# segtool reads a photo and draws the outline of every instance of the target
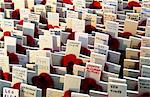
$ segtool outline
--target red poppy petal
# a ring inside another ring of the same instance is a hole
[[[42,84],[40,81],[40,77],[38,76],[34,76],[32,79],[32,81],[33,85],[39,87],[37,88],[41,88]]]
[[[131,34],[133,33],[127,32],[122,32],[124,33],[119,33],[119,37],[128,38],[133,35]]]
[[[16,47],[16,49],[17,53],[22,54],[26,54],[26,48],[21,46],[22,45],[17,44]]]
[[[4,80],[5,80],[9,81],[10,79],[9,73],[5,73],[7,72],[3,73]]]
[[[46,73],[41,73],[39,76],[45,79],[45,82],[42,82],[42,83],[47,85],[44,87],[49,88],[53,88],[54,86],[54,82],[50,75]]]
[[[49,30],[50,29],[54,29],[54,27],[52,25],[48,24],[47,25],[47,29]]]
[[[35,29],[34,34],[35,38],[38,38],[39,36],[39,30],[36,26]]]
[[[21,83],[15,83],[12,88],[15,89],[21,90],[20,89]]]
[[[7,31],[3,33],[3,38],[2,36],[0,40],[3,41],[4,41],[4,36],[11,36],[11,32]]]
[[[137,96],[135,97],[150,97],[150,92],[143,92],[145,93],[141,93]]]
[[[59,26],[54,26],[54,28],[59,28]]]
[[[3,70],[0,70],[0,77],[2,80],[3,76]]]
[[[8,53],[9,59],[9,63],[12,64],[19,64],[19,61],[18,56],[14,53]]]
[[[96,90],[101,91],[102,89],[103,88],[96,83],[96,82],[97,81],[91,78],[84,78],[86,79],[82,79],[81,84],[81,91],[84,93],[89,93],[89,90],[93,89]]]
[[[108,44],[111,50],[118,50],[118,49],[120,45],[119,40],[115,38],[110,35],[109,36],[109,43]]]
[[[34,47],[35,45],[35,41],[33,37],[29,35],[25,35],[27,36],[27,45],[30,46]]]
[[[76,59],[74,63],[78,65],[82,65],[83,63],[84,62],[80,59]]]
[[[57,73],[56,71],[56,67],[55,69],[51,64],[50,66],[50,73],[53,74]]]
[[[137,7],[141,7],[140,3],[135,1],[132,1],[128,3],[128,7],[130,8]]]
[[[66,90],[63,97],[71,97],[71,91],[69,89],[67,92]]]
[[[85,55],[90,56],[91,52],[91,51],[84,47],[81,47],[81,54]]]
[[[63,3],[70,4],[72,5],[73,4],[71,0],[63,0]]]
[[[70,62],[74,62],[76,60],[76,56],[72,54],[71,54],[64,56],[61,61],[62,66],[67,67]]]
[[[4,0],[4,2],[12,2],[12,0]]]
[[[86,25],[85,28],[85,32],[89,34],[93,33],[91,32],[94,31],[97,29],[91,25]]]
[[[41,4],[45,5],[46,4],[46,0],[42,0]]]
[[[12,18],[15,19],[20,19],[20,13],[19,9],[17,9],[13,11],[12,14]]]
[[[48,22],[46,18],[42,16],[40,16],[40,23],[44,24],[48,24]]]
[[[0,12],[4,12],[4,9],[2,8],[0,8]]]
[[[20,20],[18,23],[19,25],[23,25],[24,20]]]
[[[91,5],[90,6],[91,9],[101,9],[102,8],[101,3],[97,1],[93,1]]]
[[[139,24],[137,25],[142,26],[146,26],[147,20],[145,18],[144,20],[140,20]]]

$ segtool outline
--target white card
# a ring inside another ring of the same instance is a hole
[[[40,35],[39,38],[39,48],[41,49],[48,48],[53,49],[53,44],[52,35],[46,35],[48,36],[42,35]]]
[[[85,76],[84,77],[90,78],[88,77],[95,79],[96,81],[100,81],[101,74],[102,70],[102,65],[93,63],[86,63]]]
[[[55,13],[50,12],[46,13],[48,14],[48,24],[50,24],[54,26],[59,26],[59,13]]]
[[[92,52],[90,58],[90,62],[103,65],[103,67],[107,59],[107,56],[105,55]]]
[[[127,97],[127,84],[116,83],[110,82],[108,84],[108,97]]]
[[[75,41],[80,41],[81,42],[81,46],[87,48],[88,48],[88,33],[75,33]]]
[[[146,47],[150,47],[150,37],[142,37],[141,46]]]
[[[83,10],[86,6],[86,0],[73,0],[73,4],[75,8],[75,11],[80,11],[78,12],[82,11],[82,8]]]
[[[15,53],[16,51],[16,38],[12,37],[6,36],[4,37],[5,47],[4,45],[5,50],[9,52],[10,53]]]
[[[35,57],[39,56],[48,57],[49,57],[50,53],[49,55],[50,52],[45,50],[27,50],[27,54],[29,57],[29,63],[35,63]]]
[[[42,73],[48,73],[49,75],[50,71],[50,58],[46,57],[38,57],[40,56],[36,57],[36,62],[35,63],[37,66],[36,70],[38,75],[40,75]]]
[[[104,25],[106,21],[116,21],[117,17],[117,15],[112,13],[104,13],[104,19],[103,17],[104,21]]]
[[[17,83],[19,82],[20,83],[27,83],[27,68],[20,67],[16,66],[13,66],[12,69],[12,86]]]
[[[146,26],[145,31],[145,35],[146,37],[150,37],[150,26]]]
[[[3,32],[7,31],[11,31],[10,32],[14,30],[14,20],[10,19],[4,19],[3,22],[2,28],[3,26]]]
[[[71,95],[71,97],[91,97],[87,94],[85,94],[72,92]]]
[[[150,92],[150,78],[142,77],[138,77],[138,81],[139,79],[138,84],[138,89],[139,93],[141,93]]]
[[[146,77],[150,78],[150,66],[142,65],[142,69],[141,74],[142,77]]]
[[[64,89],[62,90],[66,91],[69,90],[77,92],[80,92],[81,80],[82,78],[78,76],[65,74],[64,81]]]
[[[109,35],[102,33],[100,33],[96,32],[95,36],[95,40],[94,45],[96,43],[100,43],[106,45],[108,45],[109,37]]]
[[[106,13],[116,13],[116,7],[111,5],[108,5],[104,4],[103,8],[103,12]]]
[[[29,85],[23,84],[21,84],[21,87],[20,92],[21,90],[20,96],[23,97],[37,97],[36,93],[37,95],[37,87]]]
[[[110,21],[106,21],[105,25],[106,29],[105,27],[107,34],[108,32],[111,36],[118,37],[118,35],[119,23],[117,22]]]
[[[26,0],[26,7],[29,9],[33,9],[34,5],[35,1],[34,3],[34,0]]]
[[[13,0],[14,4],[14,8],[15,10],[18,9],[25,8],[25,0],[22,0],[21,3],[20,0]],[[20,3],[18,4],[19,1]]]
[[[56,89],[47,88],[46,95],[46,97],[63,97],[64,93],[64,91]]]
[[[0,58],[0,67],[2,67],[3,72],[5,72],[9,73],[10,72],[9,67],[9,57],[7,56],[1,55]]]
[[[143,57],[150,57],[150,48],[148,47],[141,47],[140,50],[141,48],[140,56]]]
[[[30,13],[30,9],[26,9],[22,8],[20,10],[20,19],[23,20],[26,18],[28,18],[28,16]],[[31,1],[33,0],[29,0]]]
[[[108,78],[108,82],[112,82],[119,83],[126,84],[126,79],[122,79],[110,77]]]
[[[140,14],[138,13],[126,13],[126,19],[128,19],[132,20],[137,21],[140,19]]]
[[[75,19],[73,19],[72,28],[73,31],[76,32],[85,32],[85,20]]]
[[[34,14],[30,13],[32,14],[28,14],[28,20],[31,21],[39,23],[40,17],[40,15],[38,14]]]
[[[140,65],[143,65],[150,66],[150,58],[148,57],[140,57]]]
[[[41,15],[45,14],[46,16],[46,6],[44,5],[34,5],[34,12],[37,14],[43,14]]]
[[[85,20],[85,25],[92,25],[90,26],[96,27],[97,19],[96,17],[98,16],[95,14],[85,13],[83,14],[82,15],[82,19]]]
[[[66,18],[71,18],[78,19],[78,12],[73,11],[69,10],[67,10],[67,11],[66,15],[67,14]]]
[[[106,55],[107,57],[108,54],[109,46],[97,43],[95,43],[94,48],[94,52],[100,54]]]
[[[19,90],[18,89],[14,89],[5,87],[3,89],[3,97],[19,97]]]
[[[124,32],[129,32],[133,35],[136,35],[137,31],[138,23],[138,21],[134,21],[132,20],[126,19],[124,25]]]
[[[75,57],[79,57],[80,53],[81,46],[81,42],[77,41],[69,40],[67,40],[66,53],[65,52],[66,56],[68,54],[73,54],[77,56]]]
[[[29,35],[33,37],[34,37],[35,24],[27,22],[24,22],[23,25],[23,31],[25,35]]]

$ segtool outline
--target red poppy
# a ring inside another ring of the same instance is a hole
[[[0,70],[0,78],[4,80],[11,81],[11,77],[9,73],[5,72],[2,71],[4,70]]]
[[[118,49],[120,46],[119,40],[117,38],[113,37],[110,35],[109,36],[109,40],[108,44],[110,49],[113,50],[118,50]]]
[[[63,97],[71,97],[71,91],[69,89],[67,92],[66,90]]]
[[[54,82],[50,75],[46,73],[42,73],[38,76],[34,76],[32,79],[32,81],[33,85],[37,86],[37,87],[42,89],[42,95],[45,96],[46,94],[46,89],[49,88],[53,88],[54,86]]]
[[[12,88],[15,89],[21,90],[20,89],[21,83],[15,83]]]
[[[150,97],[150,92],[144,92],[146,93],[141,93],[137,96],[135,97]]]
[[[34,36],[36,38],[40,37],[39,36],[39,31],[38,27],[35,27]]]
[[[54,29],[54,26],[49,24],[47,24],[47,29],[46,27],[47,30],[52,29]]]
[[[90,56],[91,52],[90,50],[84,47],[81,47],[81,54],[85,55]]]
[[[51,64],[50,66],[50,72],[51,74],[55,74],[56,72],[56,68],[54,68]]]
[[[19,25],[23,25],[24,20],[20,20],[18,23]]]
[[[40,16],[40,23],[44,24],[48,24],[48,22],[46,18],[42,16]]]
[[[0,40],[3,41],[4,41],[4,36],[11,36],[11,32],[7,31],[3,33],[3,35]]]
[[[4,2],[12,2],[12,0],[4,0]]]
[[[72,5],[73,4],[71,0],[63,0],[63,3],[70,4]]]
[[[42,0],[40,4],[41,4],[45,5],[47,0]]]
[[[2,8],[0,8],[0,12],[4,12],[4,9]]]
[[[27,45],[30,46],[34,47],[35,45],[35,41],[33,37],[29,35],[24,35],[27,36]]]
[[[91,9],[101,9],[102,8],[101,3],[97,1],[93,1],[91,5],[90,6]]]
[[[137,25],[142,26],[146,26],[147,20],[145,18],[144,20],[140,20],[139,24]]]
[[[19,21],[20,17],[20,13],[19,9],[17,9],[13,11],[12,14],[12,18],[14,19],[18,19]]]
[[[127,32],[122,32],[124,33],[119,33],[119,37],[128,38],[133,35],[131,34],[133,33]]]
[[[73,30],[69,28],[66,28],[65,31],[66,32],[70,33],[68,37],[68,39],[73,40],[75,40],[75,32],[71,31]]]
[[[86,25],[85,27],[85,31],[86,33],[91,34],[93,32],[91,31],[96,31],[96,28],[94,26],[90,25]]]
[[[68,66],[68,63],[73,62],[76,60],[76,56],[72,54],[70,54],[65,56],[64,56],[61,61],[62,65],[66,67]]]
[[[11,9],[14,9],[14,3],[12,1],[11,5]]]
[[[131,9],[134,7],[141,7],[140,3],[135,1],[130,1],[128,4],[128,8]]]
[[[26,48],[18,44],[17,43],[16,48],[17,53],[22,54],[26,54]]]
[[[91,78],[84,78],[86,79],[82,79],[81,82],[81,92],[85,93],[89,93],[89,89],[90,90],[102,91],[102,87],[101,86],[97,84],[96,80],[95,80]]]
[[[19,64],[19,60],[17,55],[14,53],[10,53],[8,52],[9,59],[9,63],[12,64]]]

